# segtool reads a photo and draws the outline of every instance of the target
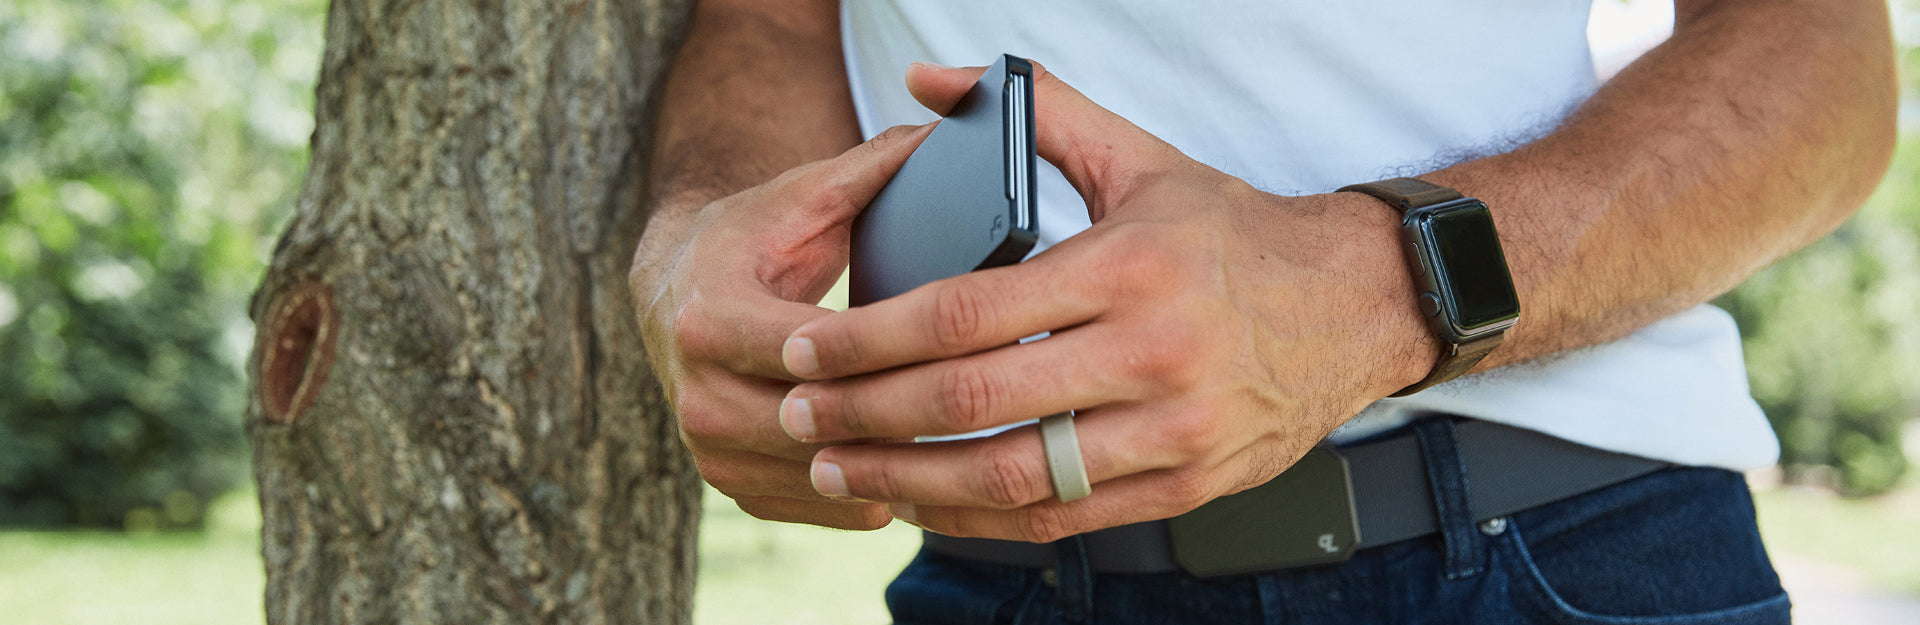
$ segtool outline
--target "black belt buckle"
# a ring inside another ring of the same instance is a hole
[[[1271,481],[1239,493],[1222,497],[1167,522],[1174,559],[1184,570],[1197,577],[1215,577],[1339,562],[1349,559],[1360,541],[1351,478],[1346,459],[1330,448],[1316,448]]]

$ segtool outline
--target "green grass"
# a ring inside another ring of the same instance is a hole
[[[1920,480],[1909,479],[1905,489],[1870,499],[1845,499],[1825,491],[1802,488],[1785,488],[1756,492],[1755,498],[1761,530],[1770,550],[1853,568],[1881,591],[1920,596]]]
[[[0,532],[0,622],[45,625],[230,625],[262,623],[264,577],[259,548],[259,519],[252,493],[238,493],[219,500],[206,532]],[[887,582],[905,565],[919,545],[917,530],[900,523],[876,532],[858,533],[760,521],[745,514],[724,497],[708,490],[701,542],[701,568],[696,590],[696,625],[768,623],[855,625],[888,623],[881,595]]]
[[[201,533],[27,532],[0,532],[0,622],[42,625],[80,625],[138,623],[158,625],[204,625],[261,623],[264,578],[259,547],[259,516],[250,492],[228,496],[217,503],[207,531]]]
[[[696,593],[695,625],[763,623],[855,625],[880,625],[890,622],[881,597],[886,584],[908,563],[919,544],[918,530],[899,522],[876,532],[851,532],[761,521],[744,514],[725,497],[708,490],[701,540],[701,567]]]
[[[257,536],[259,520],[251,494],[240,493],[221,500],[205,533],[0,532],[0,622],[63,625],[140,623],[148,625],[234,625],[260,623],[262,575]],[[701,541],[701,569],[696,592],[696,625],[767,623],[860,625],[888,623],[881,592],[917,548],[917,531],[903,524],[864,534],[758,521],[737,510],[727,499],[709,491]],[[1884,590],[1920,596],[1920,488],[1909,482],[1908,489],[1872,500],[1848,500],[1813,490],[1781,489],[1761,492],[1756,496],[1762,529],[1773,551],[1852,568]]]

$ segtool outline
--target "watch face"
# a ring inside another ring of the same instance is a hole
[[[1517,297],[1490,213],[1485,204],[1471,199],[1433,208],[1424,215],[1426,238],[1436,267],[1435,276],[1442,305],[1454,329],[1466,337],[1505,327],[1517,318],[1519,310]]]

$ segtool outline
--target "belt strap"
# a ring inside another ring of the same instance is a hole
[[[1484,421],[1466,420],[1456,426],[1457,441],[1470,485],[1469,504],[1476,522],[1497,518],[1636,478],[1672,465],[1665,462],[1596,449],[1529,430]],[[1438,532],[1439,524],[1418,440],[1408,434],[1336,450],[1349,462],[1356,518],[1360,531],[1359,548],[1381,546]],[[1181,570],[1172,555],[1166,520],[1118,526],[1082,535],[1091,569],[1104,573],[1140,574]],[[1034,568],[1054,566],[1056,550],[1052,545],[976,538],[957,538],[924,531],[925,546],[932,551],[963,559]]]

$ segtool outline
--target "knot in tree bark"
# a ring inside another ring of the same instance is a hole
[[[291,424],[313,403],[328,374],[333,360],[336,337],[336,315],[330,287],[322,282],[310,280],[296,284],[276,296],[268,309],[267,322],[261,326],[258,343],[263,349],[256,373],[268,423],[281,425]]]

